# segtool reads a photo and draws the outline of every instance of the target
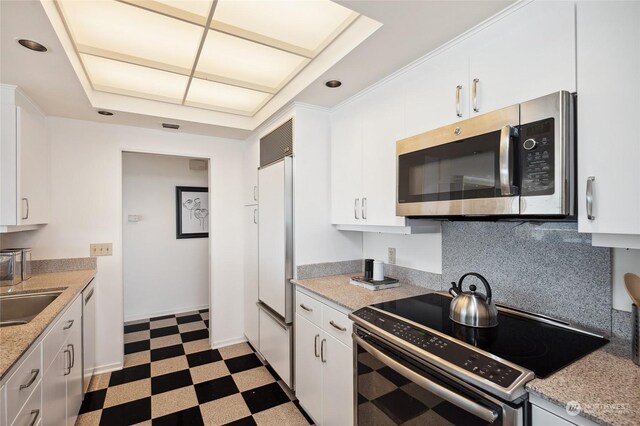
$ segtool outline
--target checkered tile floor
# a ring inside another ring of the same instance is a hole
[[[160,317],[125,324],[125,357],[123,370],[95,376],[84,399],[76,425],[129,425],[136,424],[159,425],[297,425],[306,426],[312,423],[270,366],[263,364],[249,344],[244,343],[213,350],[209,348],[208,337],[209,315],[207,310]]]

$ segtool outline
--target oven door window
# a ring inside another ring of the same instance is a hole
[[[407,203],[500,197],[500,130],[485,134],[400,155],[398,159],[398,203]]]
[[[367,351],[361,345],[356,345],[357,355],[357,381],[356,385],[357,399],[357,422],[359,426],[378,425],[463,425],[467,426],[482,425],[503,425],[500,406],[484,399],[466,389],[453,387],[451,382],[447,383],[447,379],[421,370],[410,362],[396,357],[391,351],[383,350],[403,365],[431,381],[460,395],[489,412],[493,411],[499,415],[492,421],[480,417],[447,400],[446,395],[439,395],[426,389]]]

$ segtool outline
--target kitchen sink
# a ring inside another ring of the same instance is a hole
[[[0,296],[0,327],[26,324],[34,318],[60,295],[63,291],[46,292],[11,295],[4,295]]]

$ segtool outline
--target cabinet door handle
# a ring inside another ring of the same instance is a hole
[[[456,88],[456,93],[455,97],[456,103],[456,114],[458,117],[462,117],[462,115],[460,101],[462,86],[460,85],[459,84]]]
[[[24,220],[25,220],[29,218],[29,202],[28,198],[22,198],[22,202],[23,200],[26,204],[26,215],[21,218]]]
[[[587,178],[586,193],[586,212],[588,220],[592,221],[596,218],[593,214],[593,183],[595,180],[595,176],[590,176]]]
[[[67,346],[67,349],[64,350],[65,355],[66,353],[65,359],[65,363],[68,364],[64,366],[67,370],[64,374],[64,376],[69,375],[71,371],[71,353]]]
[[[94,294],[95,288],[92,288],[85,300],[85,306],[93,296]]]
[[[75,348],[73,344],[71,344],[71,357],[72,355],[71,367],[69,368],[73,368],[75,365]]]
[[[367,199],[368,198],[364,197],[362,199],[362,219],[365,220],[367,219]]]
[[[35,381],[38,376],[40,370],[38,369],[32,369],[30,374],[31,374],[30,378],[29,379],[26,383],[22,384],[19,386],[19,390],[22,390],[30,387]]]
[[[320,355],[318,352],[318,341],[320,336],[318,333],[314,338],[314,354],[316,358],[320,357]]]
[[[74,320],[70,320],[66,323],[68,324],[64,327],[63,326],[63,330],[67,330],[71,328],[73,326],[74,322]]]
[[[473,79],[472,90],[472,95],[473,109],[475,112],[479,112],[478,104],[477,89],[478,84],[480,80],[478,78],[474,78],[476,79]]]
[[[253,214],[253,222],[254,224],[258,224],[257,217],[257,209],[254,209]]]
[[[326,363],[325,349],[325,345],[326,339],[322,339],[321,344],[320,353],[321,357],[321,361],[324,363]]]
[[[32,419],[30,423],[29,422],[29,426],[34,426],[36,423],[39,417],[40,411],[39,409],[33,409],[30,413],[30,414],[32,417]]]
[[[359,198],[357,198],[355,199],[354,208],[354,215],[355,219],[359,220],[359,213],[358,215],[359,207]]]
[[[254,186],[253,189],[253,195],[254,201],[258,201],[257,194],[257,186]]]
[[[312,312],[313,310],[314,309],[310,308],[303,304],[298,305],[303,309],[308,312]]]
[[[346,328],[340,326],[333,322],[335,321],[332,320],[329,322],[331,326],[338,330],[342,332],[345,332],[346,330]]]

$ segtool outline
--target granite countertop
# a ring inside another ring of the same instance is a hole
[[[30,279],[15,286],[7,287],[0,287],[0,294],[19,294],[58,290],[64,290],[61,294],[31,321],[27,324],[4,327],[0,327],[0,380],[4,379],[6,374],[52,322],[84,288],[94,277],[97,272],[93,269],[63,272],[46,273],[32,276]]]
[[[401,283],[400,287],[374,291],[350,284],[351,276],[357,274],[357,271],[350,275],[339,275],[316,278],[290,280],[295,284],[348,309],[353,311],[369,305],[433,292],[437,290]]]
[[[544,379],[536,379],[526,384],[526,390],[563,408],[570,402],[577,402],[581,408],[581,416],[602,425],[637,426],[640,418],[640,367],[631,362],[631,342],[613,338],[611,343]]]

